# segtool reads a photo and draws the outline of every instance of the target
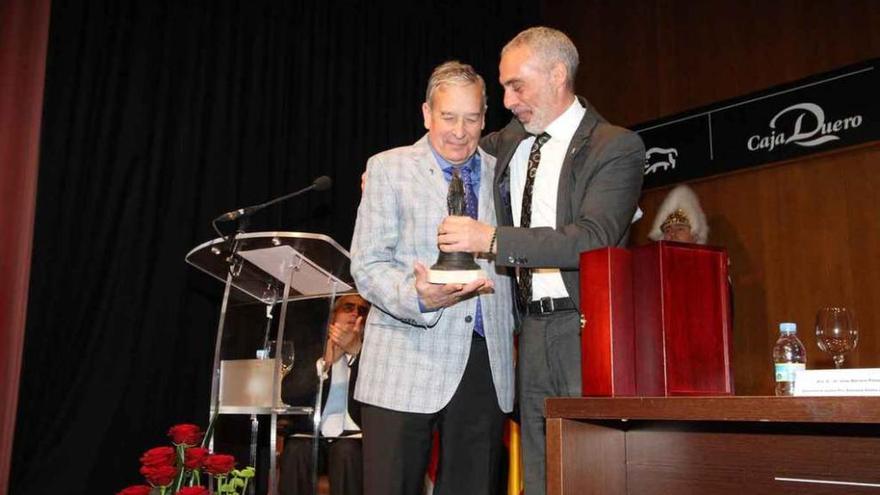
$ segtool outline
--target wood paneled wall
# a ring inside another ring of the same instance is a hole
[[[772,393],[771,350],[777,336],[777,324],[785,320],[798,323],[800,337],[807,348],[808,368],[831,368],[831,360],[817,349],[813,327],[816,311],[823,305],[843,305],[854,309],[862,329],[857,350],[847,366],[880,367],[880,194],[880,173],[880,144],[866,146],[690,184],[700,198],[710,226],[709,244],[727,247],[731,260],[730,271],[734,289],[734,372],[737,395],[758,395]],[[632,236],[634,243],[645,243],[658,206],[669,189],[657,189],[644,193],[640,204],[647,215],[635,225]]]
[[[866,367],[880,366],[880,147],[878,143],[714,178],[691,184],[702,200],[710,225],[710,244],[725,246],[730,252],[735,299],[734,360],[737,394],[746,395],[772,394],[771,351],[780,321],[796,321],[808,351],[808,367],[831,367],[831,361],[816,348],[813,326],[816,311],[821,305],[840,304],[855,308],[862,328],[860,344],[848,365]],[[780,0],[765,2],[736,0],[712,1],[633,0],[613,2],[602,0],[546,1],[543,10],[545,23],[568,32],[579,48],[583,65],[577,79],[578,93],[584,95],[612,122],[631,125],[756,91],[880,55],[880,2],[869,0],[810,1]],[[632,242],[643,244],[658,206],[669,189],[645,191],[640,204],[647,214],[634,228]]]
[[[577,91],[588,98],[610,121],[623,125],[632,125],[763,89],[880,55],[880,2],[873,0],[616,0],[545,0],[542,11],[545,23],[568,33],[578,47],[582,64],[577,79]]]

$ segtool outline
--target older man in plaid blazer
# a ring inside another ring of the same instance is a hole
[[[355,398],[364,404],[362,411],[365,487],[366,495],[414,495],[420,492],[429,458],[432,430],[439,430],[441,449],[440,467],[434,493],[475,495],[497,493],[504,413],[511,412],[513,401],[512,331],[513,323],[511,281],[484,255],[476,260],[488,277],[466,284],[435,285],[427,282],[425,265],[438,259],[437,227],[447,214],[448,180],[453,171],[461,176],[472,201],[468,213],[483,222],[495,224],[492,184],[495,160],[477,147],[483,126],[486,105],[484,80],[468,65],[449,61],[435,69],[429,82],[423,115],[428,134],[413,145],[390,150],[372,157],[367,163],[366,184],[352,240],[352,273],[362,295],[374,305],[367,319]]]

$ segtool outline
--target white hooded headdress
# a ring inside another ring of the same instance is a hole
[[[700,205],[699,199],[692,189],[685,185],[679,185],[670,191],[660,206],[648,238],[656,241],[663,239],[662,227],[668,223],[686,223],[690,225],[692,233],[698,244],[706,244],[709,230],[705,215]]]

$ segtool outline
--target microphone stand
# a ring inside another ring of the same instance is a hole
[[[244,259],[236,256],[241,246],[239,235],[245,233],[253,214],[271,205],[294,197],[312,190],[328,190],[332,185],[332,180],[326,176],[321,176],[307,187],[263,203],[227,212],[213,219],[211,225],[227,246],[229,254],[225,261],[228,265],[227,282],[218,334],[222,336],[222,331],[232,278],[239,276],[244,264]],[[256,414],[251,414],[251,437],[250,454],[251,462],[256,466],[256,442],[259,426],[259,422]],[[220,229],[218,222],[238,221],[235,230],[228,235],[224,235]],[[264,338],[264,348],[272,324],[271,319],[271,310],[276,298],[273,294],[273,302],[267,306],[266,336]],[[219,386],[218,372],[216,368],[219,362],[220,339],[218,338],[215,351],[215,379],[212,387]],[[285,290],[282,297],[284,304],[281,311],[279,337],[283,335],[283,325],[285,316],[287,296],[287,290]],[[311,476],[317,494],[317,454],[312,461]],[[276,430],[276,416],[274,411],[271,418],[271,436]],[[249,486],[249,494],[253,495],[256,488],[256,482]],[[219,394],[213,406],[219,415]],[[276,487],[269,487],[269,493],[275,493]],[[317,438],[312,449],[317,453]],[[270,472],[268,480],[274,480],[274,474]],[[272,437],[270,444],[273,448],[276,442]],[[210,479],[210,488],[214,487],[214,480]],[[334,300],[336,287],[334,282],[333,289],[333,296]],[[273,466],[275,461],[271,460],[268,465]],[[281,339],[279,338],[278,345],[280,349]],[[218,247],[216,253],[221,254]],[[276,369],[280,365],[276,363]],[[269,454],[274,456],[275,452]]]
[[[230,253],[227,261],[230,265],[230,270],[233,270],[233,275],[238,275],[235,272],[234,259],[239,247],[238,236],[244,233],[249,224],[251,215],[267,207],[310,191],[315,189],[320,190],[325,190],[330,188],[332,184],[331,178],[324,176],[318,178],[310,185],[304,188],[263,203],[242,208],[225,213],[212,220],[212,226],[219,237],[223,238],[226,242]],[[218,222],[225,221],[232,221],[237,220],[237,226],[235,232],[225,236],[218,227]]]
[[[223,238],[229,252],[226,261],[229,265],[230,272],[236,277],[238,274],[239,270],[237,270],[234,262],[239,246],[238,235],[245,233],[245,232],[250,220],[249,216],[243,216],[238,221],[236,229],[229,234],[223,234],[217,224],[219,218],[212,219],[212,226],[219,237]]]

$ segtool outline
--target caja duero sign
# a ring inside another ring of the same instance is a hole
[[[880,139],[880,58],[869,61],[670,117],[635,126],[646,146],[645,188],[658,187],[814,153]]]

